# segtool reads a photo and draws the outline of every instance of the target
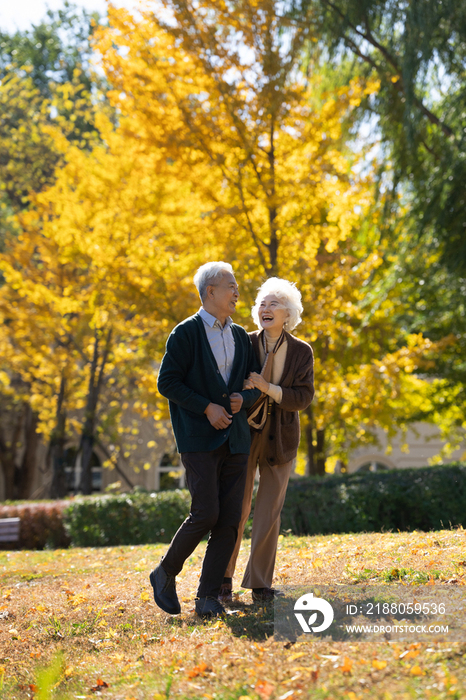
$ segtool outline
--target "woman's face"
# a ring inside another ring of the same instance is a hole
[[[288,310],[280,300],[275,295],[271,294],[262,298],[259,307],[258,314],[261,327],[269,333],[273,337],[280,335],[284,324],[289,316]]]

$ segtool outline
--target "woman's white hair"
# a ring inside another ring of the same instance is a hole
[[[198,269],[194,276],[193,280],[202,302],[204,301],[206,294],[207,286],[217,283],[221,280],[224,272],[234,274],[231,264],[221,261],[210,262],[203,265]]]
[[[302,296],[295,283],[277,277],[273,277],[266,280],[258,290],[254,306],[251,311],[253,319],[259,329],[261,328],[259,317],[259,311],[260,305],[265,296],[272,295],[276,296],[288,311],[289,316],[284,325],[285,329],[289,331],[293,330],[302,320],[301,315],[303,311],[302,300]]]

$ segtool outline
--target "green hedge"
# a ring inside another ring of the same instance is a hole
[[[430,530],[462,525],[466,527],[466,465],[457,464],[414,469],[290,480],[282,516],[282,531],[290,531],[297,535],[390,530]],[[152,493],[138,491],[127,494],[84,497],[58,502],[37,502],[0,505],[0,517],[20,516],[21,520],[21,541],[4,548],[34,548],[74,546],[102,546],[169,542],[189,512],[190,496],[185,489]],[[245,536],[250,534],[251,518],[246,525]]]
[[[174,490],[155,493],[139,492],[117,495],[76,499],[64,512],[64,524],[72,546],[107,546],[133,544],[168,543],[189,513],[190,501],[189,492],[182,490]]]
[[[295,535],[392,530],[425,530],[440,529],[461,525],[466,526],[466,466],[458,464],[430,467],[381,472],[309,478],[290,481],[282,515],[282,531],[291,530]]]

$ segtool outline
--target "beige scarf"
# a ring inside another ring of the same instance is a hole
[[[251,428],[260,432],[265,425],[268,413],[268,395],[262,392],[261,395],[252,406],[247,410],[248,422]],[[272,352],[267,352],[265,332],[261,331],[262,340],[264,349],[265,359],[261,372],[261,376],[270,384],[272,373],[273,358],[285,339],[285,331],[283,330]]]

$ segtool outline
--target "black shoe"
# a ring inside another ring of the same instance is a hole
[[[218,599],[211,596],[205,596],[207,597],[196,598],[195,603],[195,609],[197,614],[202,618],[217,617],[217,616],[225,614],[225,609],[221,604]]]
[[[175,615],[181,613],[181,607],[177,596],[175,582],[175,576],[167,574],[161,565],[160,565],[150,573],[150,580],[154,593],[154,599],[157,605],[163,610],[171,615]]]
[[[252,590],[252,598],[254,602],[259,603],[265,603],[270,602],[274,599],[275,595],[275,589],[265,587],[263,588],[256,588]]]

